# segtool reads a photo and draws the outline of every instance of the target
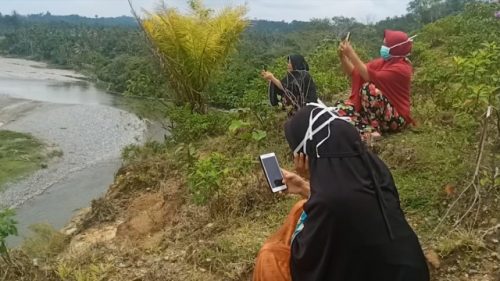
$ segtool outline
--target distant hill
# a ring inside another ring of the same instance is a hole
[[[27,24],[42,23],[47,23],[54,24],[61,23],[73,25],[101,26],[106,27],[118,26],[125,27],[136,27],[137,25],[136,19],[130,16],[110,17],[86,17],[78,15],[53,15],[48,12],[37,14],[23,15],[13,12],[15,13],[2,15],[0,12],[0,24],[12,26]],[[306,26],[310,23],[309,22],[301,21],[293,21],[289,23],[282,21],[252,20],[251,23],[252,29],[258,32],[274,33],[275,32],[291,32]]]
[[[27,15],[22,15],[15,13],[8,15],[2,15],[0,12],[0,35],[11,32],[16,27],[36,24],[65,25],[81,25],[99,27],[130,27],[135,28],[137,25],[136,19],[130,16],[110,17],[86,17],[78,15],[53,15],[48,12],[44,13]],[[272,34],[279,33],[287,33],[296,31],[310,25],[310,22],[298,21],[286,22],[282,21],[252,20],[250,31],[260,33]]]
[[[13,26],[17,25],[39,23],[63,23],[75,25],[104,26],[106,27],[113,26],[137,27],[137,22],[132,16],[108,17],[85,17],[78,15],[52,15],[48,13],[25,15],[14,13],[10,15],[0,15],[0,24],[4,24]]]
[[[29,15],[25,17],[28,22],[64,22],[72,24],[85,24],[89,25],[110,26],[137,26],[137,22],[134,18],[130,16],[110,17],[98,17],[92,18],[88,17],[84,17],[77,15],[68,15],[64,16],[45,14],[37,14],[33,15]]]

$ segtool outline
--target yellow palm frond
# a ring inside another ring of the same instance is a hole
[[[245,17],[247,10],[246,6],[230,7],[224,8],[217,12],[205,8],[201,0],[188,0],[191,10],[188,14],[183,14],[176,9],[164,7],[151,14],[141,21],[143,29],[149,38],[163,58],[165,71],[171,88],[176,93],[176,97],[179,101],[189,103],[194,110],[203,110],[205,101],[204,92],[212,76],[217,69],[221,67],[231,51],[235,48],[241,34],[249,24]]]

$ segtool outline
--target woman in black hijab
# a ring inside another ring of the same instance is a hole
[[[306,281],[311,280],[374,281],[425,281],[429,279],[425,259],[416,235],[408,224],[400,207],[399,196],[392,176],[386,165],[374,154],[367,150],[354,126],[343,120],[336,119],[306,142],[303,149],[309,157],[310,185],[310,198],[304,206],[304,212],[307,216],[302,230],[296,234],[291,245],[291,268],[292,280]],[[297,113],[285,126],[285,134],[290,147],[295,150],[304,138],[309,125],[310,115],[314,116],[320,111],[312,106],[308,106]],[[313,131],[331,118],[331,114],[323,114],[312,127]]]
[[[290,55],[287,59],[288,63],[287,68],[287,74],[281,81],[275,78],[273,74],[267,70],[263,70],[261,74],[263,78],[269,82],[268,92],[271,105],[275,106],[279,104],[280,98],[283,105],[290,108],[289,115],[291,115],[299,109],[311,102],[317,102],[316,86],[309,72],[309,67],[304,57],[300,55]]]
[[[334,117],[335,113],[324,112],[310,128],[309,123],[324,109],[312,106],[306,106],[295,114],[285,125],[285,135],[291,149],[303,151],[309,159],[310,184],[294,174],[284,171],[284,177],[290,193],[296,193],[309,198],[303,206],[303,211],[292,236],[290,244],[290,279],[296,281],[315,281],[320,280],[343,281],[429,281],[428,269],[417,237],[407,222],[400,206],[399,196],[392,176],[386,165],[374,154],[366,149],[356,128],[348,122]],[[306,132],[312,132],[319,131],[311,137],[305,138]],[[274,260],[260,255],[258,260]],[[264,281],[268,278],[254,278],[254,280]],[[321,130],[320,125],[326,125]],[[260,276],[258,271],[254,276]],[[289,279],[284,277],[279,280]]]

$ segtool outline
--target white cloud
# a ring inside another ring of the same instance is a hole
[[[405,13],[407,4],[411,0],[246,0],[205,0],[206,6],[216,9],[228,5],[237,5],[246,4],[250,8],[248,16],[252,18],[276,20],[308,20],[312,18],[330,18],[336,16],[354,17],[363,22],[368,19],[377,20],[390,16],[401,15]],[[78,14],[88,16],[110,16],[131,15],[127,0],[4,0],[0,0],[0,13],[9,13],[15,10],[22,14],[39,13],[49,11],[53,14]],[[151,11],[157,6],[159,0],[133,0],[134,6]],[[186,10],[186,0],[165,0],[168,6],[178,7],[182,10]]]

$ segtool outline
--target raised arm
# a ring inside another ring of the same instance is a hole
[[[347,57],[343,54],[342,49],[342,41],[338,49],[338,53],[341,64],[342,71],[348,76],[350,77],[354,69],[354,67],[353,65]]]
[[[370,77],[368,71],[368,70],[365,64],[359,57],[352,47],[350,43],[351,42],[342,42],[339,47],[344,57],[345,57],[349,60],[353,67],[355,69],[359,72],[364,81],[370,81]]]
[[[261,74],[262,78],[263,78],[266,80],[271,82],[275,85],[281,90],[284,91],[284,88],[280,80],[277,79],[271,72],[267,71],[262,71]]]

